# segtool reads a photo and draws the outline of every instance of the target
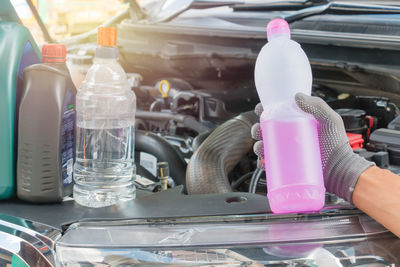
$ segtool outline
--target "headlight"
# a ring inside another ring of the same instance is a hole
[[[58,259],[62,266],[68,266],[104,264],[108,266],[122,265],[126,264],[176,266],[216,266],[220,265],[237,266],[258,266],[270,264],[301,266],[347,266],[355,264],[367,264],[372,263],[385,265],[400,262],[400,258],[395,251],[400,251],[400,244],[397,238],[368,216],[357,211],[350,211],[347,215],[342,212],[336,215],[328,214],[245,216],[231,216],[150,221],[142,220],[106,221],[93,221],[73,224],[66,232],[56,245]]]

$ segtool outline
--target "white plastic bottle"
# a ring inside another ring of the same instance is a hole
[[[262,49],[257,58],[255,70],[255,83],[264,111],[261,116],[260,123],[264,144],[265,165],[267,180],[268,197],[271,209],[275,213],[314,211],[321,209],[324,205],[325,193],[317,128],[317,122],[311,115],[304,112],[298,108],[295,102],[295,94],[301,92],[311,96],[312,84],[312,77],[310,64],[306,55],[298,43],[290,39],[290,30],[287,22],[281,19],[277,19],[270,22],[267,27],[268,42]]]
[[[98,29],[98,45],[93,66],[89,70],[86,77],[78,91],[76,100],[77,120],[76,161],[74,167],[74,179],[75,183],[73,191],[75,201],[82,205],[90,207],[101,207],[113,205],[120,201],[134,199],[136,192],[134,182],[136,172],[134,161],[134,129],[136,105],[136,98],[128,83],[126,74],[118,62],[118,51],[116,45],[116,28],[105,27]]]

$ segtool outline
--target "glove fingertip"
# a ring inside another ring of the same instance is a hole
[[[260,117],[263,111],[263,107],[261,103],[258,103],[255,108],[254,110],[257,116]]]
[[[329,118],[333,116],[330,114],[335,114],[335,113],[328,105],[324,100],[318,97],[309,96],[304,94],[298,93],[295,97],[296,103],[299,108],[305,112],[310,114],[314,116],[318,121],[322,122],[322,121],[326,122],[327,118]]]
[[[253,149],[254,153],[259,157],[263,157],[264,155],[263,145],[263,141],[258,141],[254,144]]]
[[[257,140],[261,140],[262,138],[261,132],[260,123],[256,123],[252,126],[251,131],[251,135],[253,139]]]

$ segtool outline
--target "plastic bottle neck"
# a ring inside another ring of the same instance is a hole
[[[95,58],[97,61],[100,60],[110,61],[119,59],[118,58],[118,51],[117,47],[112,47],[98,46],[96,49],[95,54]]]
[[[273,36],[269,36],[268,38],[268,42],[279,40],[288,40],[292,39],[289,37],[291,36],[285,33],[281,33],[283,34],[274,34]]]
[[[118,62],[118,58],[101,58],[95,57],[94,59],[94,63],[99,64],[117,64]]]

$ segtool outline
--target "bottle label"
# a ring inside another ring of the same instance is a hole
[[[154,177],[157,177],[157,158],[154,156],[150,154],[144,152],[140,152],[140,165],[150,172]]]
[[[72,184],[73,176],[73,170],[74,148],[75,122],[76,115],[75,104],[75,95],[71,90],[67,90],[63,107],[63,111],[61,127],[61,163],[62,168],[61,170],[63,186],[67,186]]]

